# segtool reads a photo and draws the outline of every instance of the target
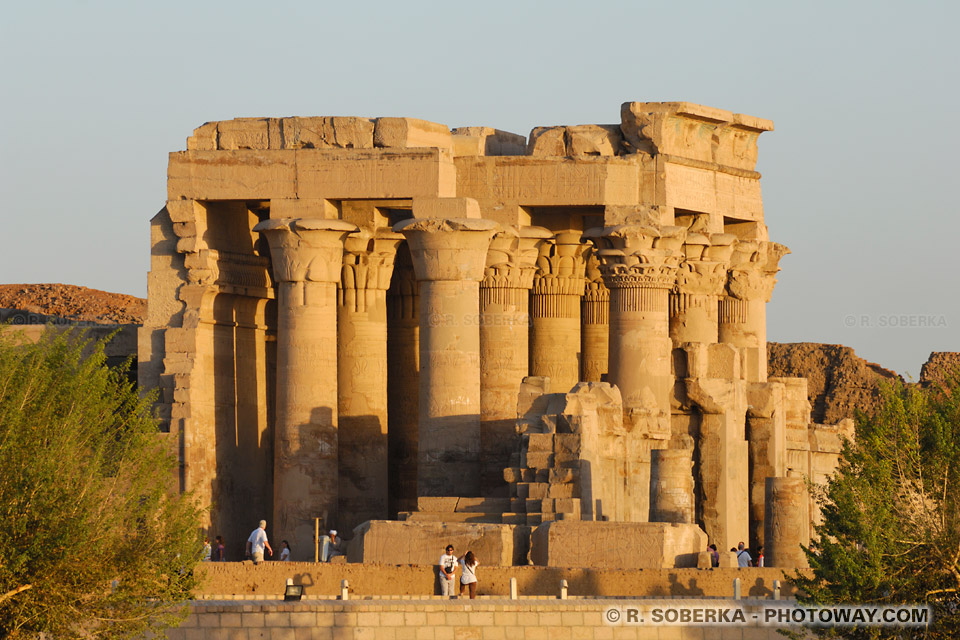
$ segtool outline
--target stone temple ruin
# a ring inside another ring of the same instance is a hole
[[[268,518],[272,540],[289,539],[296,559],[313,559],[315,518],[348,534],[351,560],[431,563],[448,539],[472,540],[493,564],[602,565],[608,545],[636,550],[637,562],[693,566],[709,540],[723,552],[741,541],[766,547],[768,565],[798,566],[816,514],[803,478],[821,483],[834,468],[851,424],[811,425],[805,379],[767,377],[765,311],[786,246],[770,241],[764,221],[757,161],[757,137],[774,126],[767,120],[683,102],[623,104],[618,124],[538,127],[527,137],[485,127],[455,128],[410,118],[308,117],[238,119],[204,124],[187,140],[187,150],[169,154],[168,203],[152,220],[148,315],[139,337],[139,382],[160,389],[159,411],[182,460],[180,484],[210,505],[208,533],[225,535],[238,548],[258,519]]]

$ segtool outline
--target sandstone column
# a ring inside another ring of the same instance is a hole
[[[779,269],[779,260],[790,251],[785,246],[767,241],[740,241],[735,247],[731,260],[728,285],[728,295],[721,298],[719,306],[719,340],[744,349],[746,378],[750,382],[765,382],[767,377],[766,334],[766,304],[770,299],[776,281],[775,276]]]
[[[641,423],[644,432],[667,440],[670,436],[670,414],[674,380],[671,372],[672,342],[669,336],[668,302],[670,289],[674,286],[683,238],[683,230],[676,227],[665,227],[659,231],[651,227],[635,226],[618,226],[605,228],[590,235],[600,240],[598,254],[605,284],[610,291],[609,381],[620,388],[623,398],[625,415],[633,415],[632,423]]]
[[[595,252],[591,251],[586,263],[585,293],[582,302],[582,373],[581,377],[583,381],[599,382],[608,371],[609,321],[609,291],[603,283],[599,261],[596,257]]]
[[[723,362],[735,362],[737,358],[736,350],[728,345],[704,345],[692,343],[686,346],[688,365],[692,370],[685,382],[687,398],[700,409],[699,460],[698,514],[708,538],[722,549],[728,549],[748,540],[749,528],[749,449],[745,438],[746,404],[746,387],[737,370],[722,376],[708,377],[711,356]]]
[[[277,299],[277,396],[274,456],[274,512],[271,538],[289,540],[297,559],[308,559],[314,534],[313,518],[325,516],[326,522],[336,523],[338,500],[337,376],[336,291],[341,271],[344,238],[358,228],[339,220],[301,218],[266,220],[253,228],[265,234],[270,246]]]
[[[580,381],[581,346],[580,341],[580,301],[584,291],[585,261],[584,256],[586,248],[580,241],[581,236],[579,232],[558,233],[553,242],[545,242],[541,245],[531,297],[530,375],[550,377],[550,389],[556,392],[567,393]]]
[[[735,236],[728,234],[712,234],[688,233],[683,247],[684,257],[677,272],[677,290],[670,295],[670,337],[676,345],[688,342],[718,343],[718,310],[719,296],[723,293],[726,282],[730,258],[736,243]]]
[[[809,519],[808,496],[804,479],[799,477],[770,477],[766,479],[764,541],[765,565],[782,569],[805,568],[809,565],[800,545],[809,546]]]
[[[403,242],[398,249],[392,281],[387,297],[388,329],[388,425],[389,514],[392,519],[399,511],[414,511],[417,507],[417,476],[419,397],[419,289],[407,243]]]
[[[487,252],[496,225],[493,221],[471,218],[415,218],[398,223],[394,228],[407,238],[420,288],[420,336],[418,496],[478,496],[480,487],[480,357],[479,334],[479,282],[483,278]]]
[[[551,235],[548,230],[537,227],[509,228],[495,234],[487,255],[484,277],[480,284],[480,362],[481,384],[480,408],[481,412],[481,488],[483,495],[507,495],[507,486],[503,478],[503,469],[508,466],[511,453],[517,451],[519,441],[515,430],[517,398],[521,382],[528,375],[529,293],[532,286],[539,244]]]
[[[668,449],[652,450],[651,455],[650,509],[650,522],[694,523],[693,439],[689,436],[682,436],[672,441]]]
[[[367,520],[388,518],[388,498],[387,323],[386,292],[390,285],[396,250],[403,237],[387,230],[378,230],[375,234],[365,231],[346,238],[338,299],[338,355],[339,513],[338,526],[347,531]]]
[[[656,228],[636,225],[624,225],[592,230],[586,235],[597,243],[604,283],[610,292],[609,382],[618,386],[623,398],[624,426],[627,433],[625,456],[628,463],[626,493],[630,501],[629,518],[634,521],[648,521],[650,512],[650,450],[664,447],[671,436],[671,402],[674,380],[671,368],[672,344],[669,335],[668,299],[670,290],[674,285],[685,231],[677,227]]]
[[[747,393],[747,434],[749,445],[750,469],[750,547],[755,548],[762,543],[764,532],[766,479],[772,477],[785,476],[787,472],[786,455],[786,413],[784,403],[785,386],[771,378],[765,383],[749,383]]]

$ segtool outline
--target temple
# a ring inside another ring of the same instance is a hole
[[[240,542],[262,517],[270,522],[271,540],[289,539],[295,559],[313,559],[315,519],[351,537],[350,560],[400,562],[438,554],[446,539],[482,540],[493,564],[603,565],[604,544],[649,550],[662,566],[695,565],[708,541],[724,551],[738,544],[765,545],[770,566],[799,566],[817,514],[803,479],[821,483],[834,468],[850,425],[811,425],[805,379],[767,377],[766,310],[786,247],[769,239],[756,169],[758,136],[774,127],[768,120],[688,103],[623,103],[617,124],[537,127],[527,137],[486,127],[455,128],[411,118],[305,117],[240,119],[203,124],[187,141],[187,150],[169,154],[167,205],[152,219],[148,315],[139,337],[140,385],[161,390],[158,406],[166,437],[181,455],[180,485],[209,504],[207,531]]]

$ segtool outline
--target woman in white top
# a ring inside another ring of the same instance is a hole
[[[476,568],[479,563],[472,551],[468,551],[459,561],[463,568],[461,577],[460,594],[462,598],[465,586],[469,588],[469,595],[470,599],[476,599],[477,585]]]
[[[290,561],[290,548],[287,540],[283,540],[281,544],[282,548],[281,553],[279,559],[281,561]]]

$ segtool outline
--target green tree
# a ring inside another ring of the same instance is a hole
[[[121,370],[106,367],[103,343],[92,343],[76,332],[49,332],[36,345],[12,336],[0,337],[0,531],[0,638],[28,638],[45,631],[58,638],[85,637],[124,638],[176,624],[187,614],[186,603],[195,584],[192,570],[200,555],[200,511],[191,496],[176,491],[177,460],[161,437],[151,411],[152,398],[141,398]]]
[[[914,630],[886,628],[823,630],[821,634],[857,638],[913,637],[954,638],[960,636],[960,414],[960,378],[955,374],[941,387],[929,389],[900,385],[886,387],[874,414],[857,416],[856,441],[845,446],[837,474],[817,496],[823,510],[823,523],[817,527],[818,536],[807,551],[813,575],[797,576],[797,584],[807,595],[801,599],[806,603],[931,604],[934,622],[931,628]]]

